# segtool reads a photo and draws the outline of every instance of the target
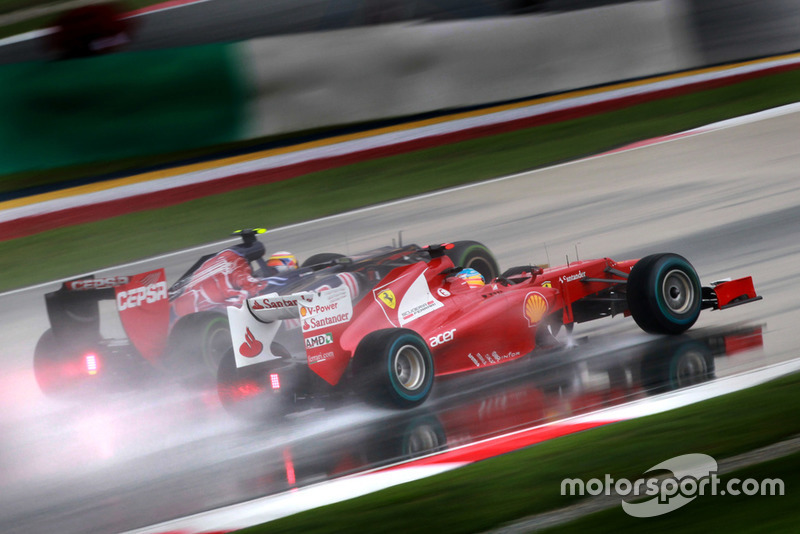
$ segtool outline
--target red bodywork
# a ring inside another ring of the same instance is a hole
[[[352,319],[334,342],[334,358],[330,358],[331,346],[307,350],[310,367],[330,384],[338,383],[359,343],[370,332],[386,328],[407,328],[415,331],[426,341],[434,358],[436,375],[440,376],[492,366],[519,358],[531,352],[536,346],[536,333],[541,324],[568,324],[576,322],[573,304],[590,296],[606,291],[624,281],[635,261],[617,263],[607,258],[574,262],[569,265],[546,269],[513,284],[501,279],[492,281],[481,287],[471,287],[452,272],[454,265],[449,258],[443,256],[395,269],[375,288],[354,307]],[[314,364],[321,359],[326,362],[325,369]],[[327,358],[319,358],[318,353],[327,353]]]
[[[405,328],[413,330],[425,340],[434,359],[435,376],[441,376],[493,366],[523,357],[536,348],[537,331],[620,314],[629,314],[625,297],[625,283],[637,259],[617,262],[607,258],[571,262],[566,265],[544,269],[532,268],[532,274],[514,280],[496,279],[481,287],[472,287],[455,276],[453,262],[446,255],[395,269],[352,309],[352,317],[331,327],[332,343],[317,347],[307,341],[322,332],[305,333],[307,355],[310,368],[331,385],[336,385],[344,374],[361,340],[370,333],[384,328]],[[709,295],[703,302],[703,307],[716,309],[757,299],[750,277],[721,283],[703,290]]]

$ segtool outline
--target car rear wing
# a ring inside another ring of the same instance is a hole
[[[339,337],[353,317],[352,295],[346,285],[316,292],[302,292],[286,295],[269,294],[248,299],[241,308],[229,307],[227,309],[236,366],[240,367],[277,360],[283,357],[273,353],[272,344],[283,320],[300,320],[307,361],[312,370],[333,385],[337,383],[350,358],[350,354],[340,348]]]
[[[752,278],[748,276],[743,278],[733,280],[729,279],[719,280],[711,283],[711,287],[703,287],[703,310],[708,308],[721,310],[748,303],[760,300],[764,298],[756,294]]]
[[[167,295],[166,276],[163,268],[128,276],[96,277],[92,275],[64,282],[61,288],[45,295],[45,302],[52,331],[58,341],[62,343],[89,342],[101,339],[99,301],[114,300],[122,325],[129,340],[143,357],[151,361],[160,357],[166,344],[169,326],[169,304]]]

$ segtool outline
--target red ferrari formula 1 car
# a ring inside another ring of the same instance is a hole
[[[677,254],[656,254],[641,259],[616,262],[608,258],[578,261],[552,268],[516,267],[483,285],[458,275],[463,271],[445,254],[449,245],[429,246],[431,259],[395,268],[364,297],[355,303],[347,288],[251,298],[242,308],[228,308],[233,347],[221,362],[218,377],[219,398],[230,408],[264,401],[267,393],[282,410],[298,399],[338,390],[358,390],[367,400],[406,409],[423,403],[432,391],[435,377],[487,368],[522,358],[541,345],[556,344],[555,335],[562,326],[571,331],[573,324],[619,314],[632,317],[644,331],[659,334],[679,334],[692,327],[702,309],[722,309],[758,300],[751,277],[722,281],[703,287],[692,265]],[[300,319],[305,347],[304,354],[291,354],[273,341],[281,320]]]

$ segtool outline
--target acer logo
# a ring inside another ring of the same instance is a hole
[[[239,352],[242,356],[249,358],[253,358],[259,355],[263,349],[263,344],[256,339],[248,327],[246,330],[245,342],[240,345]]]
[[[453,329],[442,333],[429,339],[429,346],[432,348],[451,341],[454,339],[454,334],[457,329]]]

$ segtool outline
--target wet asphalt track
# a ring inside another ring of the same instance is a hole
[[[800,274],[800,153],[796,140],[800,114],[794,114],[672,142],[588,160],[408,202],[397,203],[272,232],[265,239],[268,249],[290,249],[303,258],[315,251],[354,252],[389,243],[401,228],[405,239],[420,244],[474,238],[491,246],[504,268],[515,264],[564,261],[565,256],[628,258],[667,250],[688,256],[706,283],[722,277],[752,275],[764,301],[720,312],[704,312],[689,338],[669,342],[641,333],[630,319],[616,318],[577,326],[576,335],[585,341],[575,348],[545,353],[494,372],[438,383],[433,397],[420,409],[405,414],[379,410],[355,403],[302,413],[271,425],[256,425],[231,419],[220,407],[213,391],[188,391],[164,381],[94,392],[68,402],[43,398],[32,375],[31,358],[36,341],[47,326],[42,295],[55,285],[0,296],[2,334],[0,392],[0,531],[8,533],[62,532],[118,532],[323,480],[538,422],[549,421],[683,386],[674,379],[678,368],[689,383],[737,373],[797,357],[798,298],[794,287]],[[201,254],[196,251],[114,272],[142,272],[151,266],[166,265],[170,283]],[[752,328],[763,324],[763,338]],[[725,346],[744,349],[726,353]]]

